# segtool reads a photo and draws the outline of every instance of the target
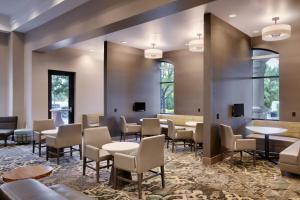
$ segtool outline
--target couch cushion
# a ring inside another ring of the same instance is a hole
[[[0,186],[0,199],[3,200],[55,200],[67,200],[67,199],[54,191],[36,180],[30,179],[24,179],[26,180],[21,180],[8,183],[6,183]]]
[[[300,157],[299,159],[300,152],[299,154],[300,148],[300,141],[297,142],[291,145],[281,152],[280,155],[279,161],[280,163],[284,163],[296,165],[300,165]]]
[[[277,135],[270,135],[269,138],[269,140],[280,141],[288,142],[292,144],[300,140],[298,138],[290,137],[283,136]],[[246,136],[248,138],[259,139],[263,139],[266,137],[262,134],[252,133]]]
[[[0,135],[10,135],[14,133],[14,130],[12,129],[0,129]]]
[[[71,200],[90,200],[92,199],[80,192],[70,188],[66,186],[61,184],[57,184],[57,185],[50,186],[50,188],[66,198],[66,199]]]
[[[179,125],[186,126],[186,124],[184,124],[188,121],[196,121],[203,122],[203,116],[191,115],[184,115],[168,114],[157,114],[157,118],[162,119],[168,119],[173,121],[175,125]],[[167,123],[166,121],[165,123]]]

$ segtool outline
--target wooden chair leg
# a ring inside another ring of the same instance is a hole
[[[80,143],[79,147],[80,159],[81,161],[82,159],[82,145]]]
[[[256,166],[256,150],[254,150],[253,153],[253,165]]]
[[[169,147],[169,139],[167,139],[167,150]]]
[[[98,162],[96,162],[96,182],[99,183],[99,179],[100,175],[99,172],[100,174],[99,170],[100,166],[99,167],[100,163]]]
[[[41,157],[41,141],[39,141],[38,145],[39,153],[39,157]]]
[[[175,144],[173,140],[172,141],[172,153],[174,153],[174,148]]]
[[[46,159],[48,162],[49,158],[48,160],[49,156],[49,153],[48,146],[46,146]]]
[[[122,141],[123,133],[122,131],[120,137],[120,143]]]
[[[35,140],[33,140],[32,151],[34,155],[35,152]]]
[[[184,139],[184,149],[186,146],[186,141]]]
[[[4,147],[8,146],[7,145],[7,138],[5,138],[4,141]]]
[[[109,169],[109,166],[110,162],[111,161],[107,160],[107,169]]]
[[[72,150],[73,150],[72,146],[70,146],[70,155],[72,158]]]
[[[86,164],[87,158],[85,157],[83,157],[83,176],[87,175],[86,174]]]
[[[117,168],[113,167],[113,188],[116,189],[117,187],[117,180],[118,182],[117,173]]]
[[[194,144],[195,157],[197,157],[197,143],[195,141]]]
[[[164,166],[159,167],[161,168],[161,175],[162,187],[165,188],[165,179],[164,170]]]
[[[142,174],[138,174],[138,195],[139,199],[142,199],[142,186],[143,174],[141,173]]]
[[[60,153],[60,149],[58,148],[57,147],[56,152],[57,156],[56,154],[57,158],[57,165],[59,165],[59,161]]]
[[[240,151],[240,158],[242,162],[243,159],[243,151]]]
[[[138,136],[136,132],[135,137],[136,135],[136,141],[138,138]]]
[[[193,150],[193,141],[190,141],[190,143],[191,153]]]

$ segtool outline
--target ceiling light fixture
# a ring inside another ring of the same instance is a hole
[[[189,51],[194,52],[203,52],[204,48],[204,42],[202,38],[201,40],[201,34],[199,33],[198,35],[197,33],[198,39],[192,40],[188,43],[189,49]]]
[[[268,26],[262,29],[262,40],[267,41],[277,41],[284,40],[290,37],[291,35],[291,26],[288,24],[277,24],[277,20],[278,22],[280,18],[279,17],[275,17],[271,19],[275,22],[275,24]]]
[[[121,41],[122,44],[127,44],[127,42],[125,41]]]
[[[229,18],[234,18],[238,16],[235,14],[229,14],[229,16],[228,14]]]
[[[156,44],[154,43],[152,43],[152,48],[151,48],[144,50],[144,57],[148,59],[158,59],[162,58],[163,54],[163,51],[160,49],[155,48]]]

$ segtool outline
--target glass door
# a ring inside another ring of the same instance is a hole
[[[74,123],[74,95],[75,77],[75,73],[73,72],[58,71],[54,70],[49,70],[48,73],[48,119],[54,119],[56,126],[61,126],[59,125]]]

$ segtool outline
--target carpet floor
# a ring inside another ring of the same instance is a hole
[[[159,177],[147,181],[143,183],[143,198],[149,200],[178,200],[223,199],[291,199],[300,199],[300,177],[295,175],[291,175],[287,177],[282,177],[278,166],[263,160],[257,160],[257,166],[253,167],[251,157],[245,154],[243,162],[239,162],[239,154],[235,155],[233,160],[227,159],[217,164],[210,166],[206,166],[202,164],[201,156],[194,157],[194,153],[190,153],[189,148],[185,149],[181,148],[175,153],[171,153],[170,149],[165,149],[165,157],[166,163],[165,167],[166,187],[162,189]],[[32,145],[19,145],[9,144],[8,147],[4,147],[0,143],[0,175],[9,170],[21,166],[34,165],[39,164],[48,165],[53,167],[54,171],[51,176],[39,180],[47,185],[59,184],[64,184],[68,186],[84,193],[95,199],[102,200],[122,200],[137,199],[137,190],[135,185],[128,185],[118,190],[114,190],[108,183],[110,173],[110,169],[102,169],[100,172],[100,183],[95,183],[95,172],[87,168],[87,175],[82,177],[82,162],[79,158],[79,153],[74,153],[72,158],[67,154],[61,160],[60,165],[56,165],[56,159],[45,160],[45,153],[41,158],[36,154],[32,154]],[[0,180],[0,185],[4,183]],[[137,177],[133,174],[134,179]]]

